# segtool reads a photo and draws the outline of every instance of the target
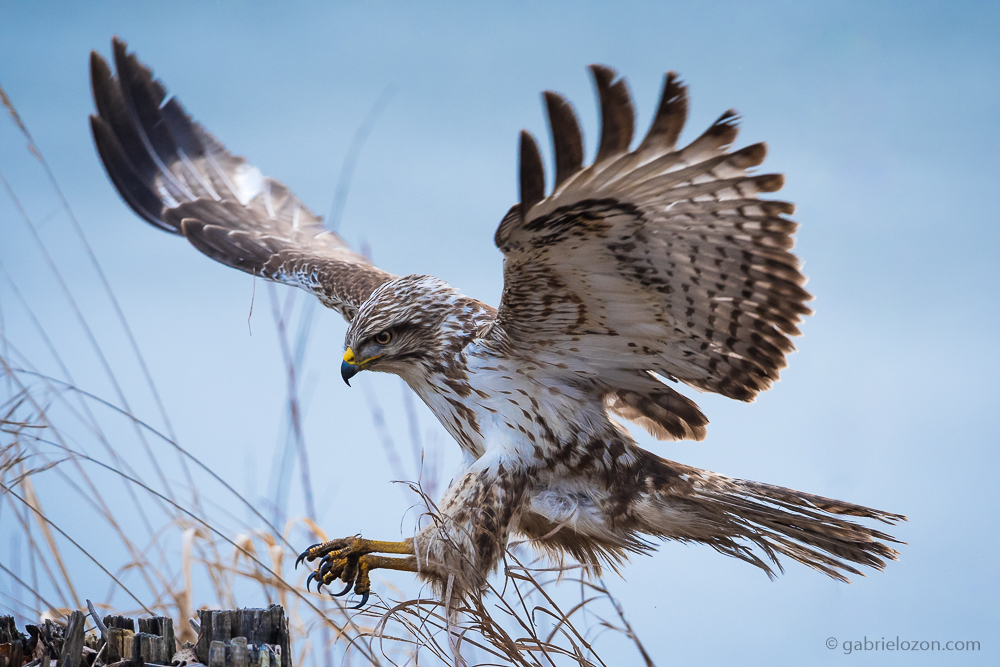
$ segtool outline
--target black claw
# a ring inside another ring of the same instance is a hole
[[[359,609],[366,605],[369,599],[369,595],[370,595],[369,591],[365,591],[362,595],[362,599],[360,603],[350,609]]]
[[[307,593],[310,589],[310,586],[312,581],[316,579],[316,573],[315,571],[311,573],[310,574],[308,578],[307,578],[306,583]]]
[[[353,585],[353,582],[348,582],[346,587],[342,591],[338,593],[331,593],[331,596],[336,597],[340,597],[346,595],[350,590]]]
[[[299,555],[295,563],[296,570],[300,563],[308,557],[310,551],[321,544],[320,542],[309,547]]]

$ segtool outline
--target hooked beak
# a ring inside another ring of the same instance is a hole
[[[341,371],[342,377],[347,385],[350,386],[349,380],[361,370],[361,368],[350,346],[345,352],[341,367]]]
[[[353,352],[352,348],[348,347],[344,355],[341,367],[341,371],[342,377],[347,385],[350,386],[349,380],[360,371],[364,370],[366,365],[373,361],[382,357],[383,355],[372,356],[362,360],[358,360]]]

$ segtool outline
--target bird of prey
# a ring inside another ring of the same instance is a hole
[[[634,110],[626,83],[608,66],[590,66],[600,104],[600,137],[594,162],[584,165],[584,145],[574,109],[559,93],[543,93],[554,147],[555,181],[548,191],[539,147],[527,131],[520,134],[520,200],[504,215],[493,240],[504,255],[504,291],[496,308],[461,293],[439,279],[425,275],[396,276],[374,266],[331,231],[285,186],[234,155],[194,120],[121,40],[113,40],[116,75],[96,52],[90,59],[96,114],[89,117],[97,150],[112,182],[132,211],[161,230],[182,236],[208,257],[258,277],[304,288],[349,320],[341,374],[346,382],[363,370],[397,374],[422,399],[463,450],[466,462],[437,505],[433,521],[404,542],[375,541],[356,536],[309,547],[299,558],[317,564],[309,579],[326,586],[339,579],[367,602],[372,568],[414,571],[444,596],[462,596],[480,590],[515,534],[558,562],[568,557],[594,568],[620,566],[629,555],[649,551],[657,538],[703,543],[773,574],[785,556],[844,582],[862,566],[880,569],[897,556],[891,536],[855,521],[857,517],[893,524],[904,516],[771,485],[736,479],[664,459],[640,447],[616,417],[640,426],[660,440],[704,439],[708,421],[695,403],[674,388],[678,384],[748,402],[776,382],[810,299],[793,245],[793,204],[759,197],[782,188],[782,175],[750,173],[766,158],[764,143],[733,150],[738,116],[729,110],[689,145],[676,147],[688,110],[687,88],[669,72],[651,128],[633,149]]]

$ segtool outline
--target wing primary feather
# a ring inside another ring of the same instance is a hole
[[[127,157],[117,139],[105,120],[97,116],[90,115],[91,128],[96,148],[112,182],[121,197],[132,210],[149,223],[170,233],[180,234],[178,229],[161,221],[163,206],[161,200],[146,184],[136,172],[134,166]]]
[[[669,150],[674,148],[686,122],[688,114],[688,96],[687,87],[681,83],[676,72],[671,71],[666,74],[659,104],[654,120],[646,136],[638,149],[640,151],[652,149]]]
[[[725,112],[700,136],[681,151],[685,159],[703,159],[709,156],[713,156],[725,150],[735,141],[738,135],[740,118],[738,112],[734,109],[730,109]]]
[[[91,52],[91,72],[92,92],[99,117],[105,122],[121,148],[122,156],[131,166],[138,177],[146,183],[151,182],[159,172],[159,168],[151,157],[126,110],[126,104],[117,81],[113,75],[107,62],[97,52]]]
[[[127,54],[127,43],[116,38],[112,42],[118,78],[124,101],[137,131],[150,156],[159,168],[163,184],[176,200],[197,199],[196,194],[168,167],[181,156],[168,124],[162,113],[161,105],[166,97],[166,89],[153,78],[151,71],[132,54]]]
[[[522,130],[520,137],[519,159],[520,163],[520,193],[521,212],[525,217],[531,208],[544,198],[545,185],[544,170],[538,145],[531,134]]]
[[[611,157],[627,151],[634,133],[634,111],[626,82],[622,77],[615,82],[616,72],[608,67],[596,64],[589,66],[597,88],[601,111],[601,134],[598,152],[595,161],[595,165]]]
[[[184,235],[195,248],[221,263],[258,276],[300,287],[314,293],[323,303],[350,318],[377,287],[394,276],[374,267],[362,255],[352,252],[338,235],[323,228],[322,223],[285,185],[267,177],[241,157],[230,154],[225,147],[188,115],[181,104],[134,54],[128,53],[125,41],[115,38],[112,43],[117,75],[100,55],[92,52],[90,63],[93,94],[97,112],[90,120],[95,145],[112,183],[128,206],[147,222],[167,231]],[[544,189],[544,176],[539,165],[538,173]]]
[[[554,148],[556,169],[555,188],[559,187],[567,178],[582,168],[584,155],[583,138],[576,115],[572,106],[564,97],[554,92],[546,91],[544,94]]]
[[[230,171],[243,160],[231,158],[220,144],[190,117],[175,96],[167,98],[165,89],[153,76],[152,71],[127,52],[127,43],[116,38],[113,43],[120,84],[112,86],[117,96],[117,103],[111,107],[124,117],[114,128],[119,136],[124,132],[133,138],[134,148],[125,152],[145,160],[151,181],[154,176],[181,201],[195,198],[203,193],[214,199],[235,198],[246,204],[250,200],[233,181],[227,169],[220,165],[217,158],[224,159]],[[193,163],[198,159],[210,173],[204,173]]]
[[[172,97],[159,108],[175,143],[175,156],[209,196],[216,200],[222,199],[224,195],[229,193],[220,193],[208,177],[197,168],[192,160],[199,158],[204,159],[208,158],[208,152],[199,134],[199,129],[192,121],[176,98]]]

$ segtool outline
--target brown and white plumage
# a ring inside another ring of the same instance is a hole
[[[529,134],[521,133],[521,204],[514,208],[498,229],[495,240],[505,255],[505,288],[495,328],[522,349],[544,341],[546,351],[570,352],[591,364],[595,374],[654,371],[694,387],[749,401],[777,379],[800,317],[810,312],[797,259],[789,252],[796,224],[780,215],[793,209],[788,203],[758,200],[756,194],[778,190],[784,179],[778,175],[750,176],[746,170],[761,164],[767,151],[762,143],[727,153],[736,136],[735,112],[727,112],[697,140],[678,151],[674,146],[686,115],[686,89],[669,73],[651,132],[635,151],[629,152],[634,116],[625,83],[606,68],[594,66],[604,121],[596,162],[585,168],[579,163],[580,133],[571,108],[558,95],[547,94],[558,166],[555,191],[541,200],[537,184],[544,182],[538,150]]]
[[[626,84],[607,67],[592,66],[601,105],[601,135],[594,163],[584,166],[584,144],[572,106],[556,93],[545,93],[556,164],[553,190],[547,194],[539,147],[528,133],[521,134],[520,200],[503,219],[494,238],[504,257],[504,293],[496,310],[429,276],[392,277],[353,252],[286,188],[228,152],[186,114],[118,40],[114,44],[117,78],[97,54],[92,55],[92,77],[98,116],[91,116],[95,142],[112,181],[128,205],[151,224],[183,236],[212,259],[259,276],[306,288],[348,319],[344,379],[366,369],[397,373],[422,398],[466,453],[466,465],[443,496],[436,522],[390,553],[413,553],[402,565],[371,565],[414,570],[460,594],[483,584],[511,534],[520,534],[556,559],[568,556],[598,566],[650,549],[649,537],[701,542],[772,572],[784,555],[841,580],[862,565],[880,568],[896,556],[890,536],[844,517],[859,517],[894,523],[902,516],[769,485],[739,480],[668,461],[640,448],[612,414],[636,423],[662,439],[705,438],[707,420],[694,402],[667,384],[668,380],[747,401],[776,382],[809,299],[792,247],[792,205],[757,196],[781,188],[782,176],[749,174],[766,156],[763,143],[732,152],[737,116],[730,110],[688,146],[675,147],[687,115],[687,91],[672,72],[667,75],[660,105],[649,132],[633,150],[634,114]],[[318,579],[368,580],[343,559],[317,569]],[[338,547],[308,551],[310,559],[348,548]]]
[[[138,215],[160,229],[185,236],[196,248],[215,260],[249,273],[311,290],[326,305],[343,313],[348,320],[377,286],[394,276],[371,266],[367,258],[351,251],[340,237],[323,227],[321,221],[284,184],[265,176],[242,157],[231,155],[215,138],[190,118],[176,98],[168,97],[165,88],[133,54],[127,54],[125,42],[115,39],[113,45],[117,77],[113,76],[107,63],[95,51],[90,55],[92,89],[98,113],[90,117],[93,137],[104,166],[120,195]]]

